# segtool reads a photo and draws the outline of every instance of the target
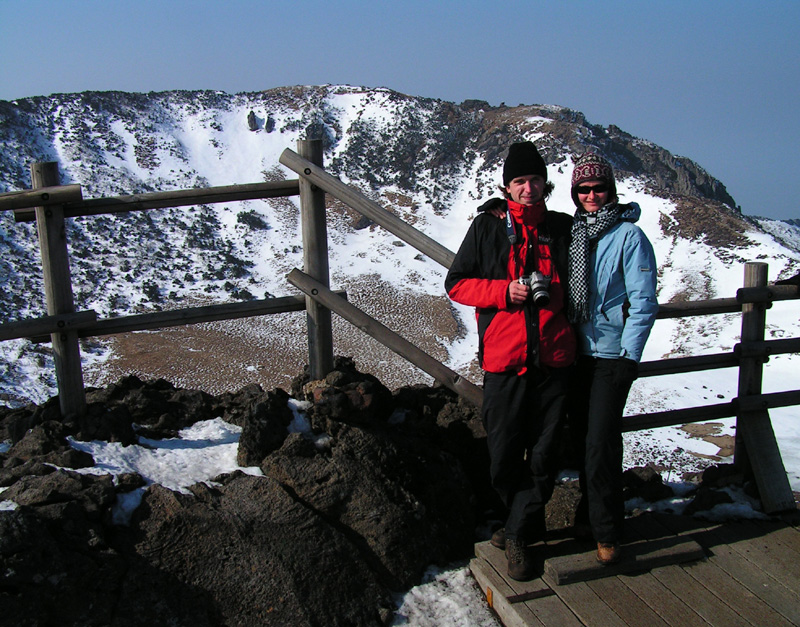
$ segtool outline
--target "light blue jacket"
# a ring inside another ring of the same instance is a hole
[[[641,228],[634,224],[640,218],[641,210],[638,204],[630,203],[623,211],[620,221],[601,235],[591,246],[589,264],[589,297],[590,317],[588,321],[577,326],[579,349],[580,354],[609,359],[624,357],[639,362],[642,356],[643,348],[652,328],[659,307],[656,296],[657,278],[657,266],[652,246]]]

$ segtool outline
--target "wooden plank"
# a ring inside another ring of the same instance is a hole
[[[792,625],[787,619],[775,610],[765,601],[759,598],[755,592],[738,581],[714,561],[706,560],[683,565],[683,570],[715,596],[727,605],[737,614],[755,625]],[[647,524],[631,520],[639,533],[651,533],[658,528],[665,528],[658,519],[652,519],[648,517]],[[748,533],[755,535],[759,534],[760,530],[756,528],[750,528]],[[680,520],[677,516],[671,520]],[[690,524],[686,526],[698,528]],[[716,529],[716,524],[711,530]]]
[[[727,544],[718,532],[722,526],[709,523],[707,528],[699,527],[700,522],[683,517],[665,517],[658,520],[682,533],[689,532],[695,540],[709,551],[708,561],[721,569],[791,622],[800,625],[800,603],[798,603],[798,594],[774,579],[757,565],[749,561],[739,552]]]
[[[550,586],[539,577],[527,582],[521,582],[510,579],[507,575],[507,563],[503,551],[494,547],[488,542],[483,542],[475,545],[475,553],[483,560],[492,567],[494,571],[504,582],[503,593],[508,596],[508,600],[522,616],[529,616],[528,611],[532,613],[540,623],[548,627],[577,627],[582,624],[573,613],[555,593]],[[527,608],[527,612],[520,611],[518,605],[523,605]],[[541,549],[548,550],[550,546],[538,545]],[[495,599],[498,593],[495,589]]]
[[[793,551],[798,555],[796,559],[800,559],[800,531],[796,528],[786,523],[780,522],[759,520],[752,522],[760,528],[772,538],[779,542],[785,547]]]
[[[701,301],[690,301],[660,304],[656,319],[663,319],[675,318],[725,313],[736,313],[741,311],[742,304],[735,298],[721,298]]]
[[[475,555],[488,562],[500,575],[505,580],[512,591],[510,594],[519,595],[537,592],[546,589],[550,587],[538,577],[535,578],[530,581],[523,582],[512,579],[507,575],[507,563],[504,551],[492,546],[488,541],[475,544]],[[543,563],[543,558],[539,570],[541,573],[541,567]]]
[[[41,256],[44,288],[48,315],[53,316],[75,313],[63,205],[38,206],[34,209]],[[76,330],[61,330],[51,334],[53,356],[58,386],[58,398],[62,416],[66,418],[75,418],[85,414],[86,402],[79,342]],[[33,189],[58,185],[60,177],[57,162],[37,162],[30,165],[32,185]]]
[[[687,517],[656,514],[652,516],[661,524],[680,534],[688,534],[706,549],[709,554],[708,561],[717,566],[783,616],[794,624],[800,625],[800,604],[797,592],[777,581],[756,564],[750,561],[740,552],[729,546],[719,532],[723,525],[701,521]]]
[[[800,294],[800,285],[764,285],[749,287],[743,287],[738,289],[736,295],[736,300],[742,303],[767,303],[798,298]]]
[[[718,354],[671,358],[640,363],[639,377],[657,376],[668,374],[692,372],[731,367],[738,367],[739,359],[733,352],[718,353]]]
[[[796,509],[794,498],[776,440],[768,411],[764,409],[747,410],[741,409],[737,414],[734,464],[742,470],[752,470],[764,511],[770,513]],[[741,343],[764,341],[766,318],[765,304],[745,303],[742,308]],[[756,357],[740,359],[737,397],[760,395],[762,391],[763,361]],[[744,288],[766,288],[768,265],[762,262],[746,262],[745,267]]]
[[[411,226],[395,215],[369,199],[354,188],[347,185],[288,148],[283,151],[278,161],[307,179],[311,183],[318,186],[350,207],[357,211],[446,268],[452,265],[455,254],[425,234]]]
[[[232,202],[299,195],[299,180],[293,180],[178,190],[92,199],[67,203],[64,207],[64,217],[77,217],[119,213],[144,210]],[[34,212],[27,209],[15,210],[15,222],[26,222],[34,219]]]
[[[514,604],[508,601],[508,596],[513,596],[516,592],[490,562],[477,556],[470,561],[470,570],[484,593],[488,604],[499,616],[505,627],[515,627],[538,626],[543,625],[524,603]]]
[[[798,287],[793,285],[771,285],[767,286],[747,287],[739,288],[736,298],[727,298],[660,304],[656,319],[664,319],[725,313],[733,313],[741,311],[743,303],[769,303],[779,300],[788,300],[798,298]]]
[[[671,536],[652,540],[640,540],[622,545],[622,559],[618,563],[610,565],[598,564],[594,550],[578,554],[550,558],[545,561],[545,573],[558,585],[579,581],[583,581],[626,573],[646,571],[659,566],[674,564],[705,558],[702,548],[693,539]]]
[[[626,432],[671,426],[701,421],[716,420],[736,415],[737,404],[731,402],[722,403],[657,412],[627,416],[623,418],[622,432]]]
[[[735,345],[733,351],[735,355],[743,357],[763,357],[780,354],[800,352],[800,338],[784,338],[786,339],[756,341],[752,341],[744,344],[740,343]]]
[[[547,627],[580,627],[582,624],[569,607],[554,593],[553,595],[530,601],[525,603],[526,607],[534,614],[541,623]]]
[[[578,582],[565,585],[556,585],[545,573],[544,581],[551,584],[556,593],[569,607],[583,624],[588,626],[601,625],[605,627],[625,627],[625,621],[594,592],[586,582]]]
[[[797,592],[793,591],[771,577],[764,571],[756,565],[743,558],[741,554],[734,550],[728,545],[721,544],[713,548],[709,561],[723,570],[730,576],[761,599],[776,611],[794,624],[800,625],[800,605]]]
[[[78,330],[96,323],[97,313],[92,310],[78,312],[62,314],[53,316],[47,316],[30,320],[24,320],[0,325],[0,341],[27,337],[38,334],[48,334],[47,341],[50,334],[67,330]]]
[[[774,579],[790,589],[800,594],[800,564],[795,553],[771,541],[769,536],[753,537],[753,527],[746,524],[726,524],[715,531],[721,539],[746,559],[755,564]]]
[[[629,588],[672,627],[707,627],[707,622],[701,618],[698,614],[680,599],[680,591],[674,592],[666,587],[650,573],[641,573],[634,575],[620,575],[618,579]]]
[[[703,586],[718,598],[729,606],[734,612],[754,625],[769,625],[773,627],[791,627],[792,623],[762,600],[754,593],[738,582],[713,562],[703,561],[682,566],[684,570],[699,584]]]
[[[653,576],[668,588],[679,594],[684,602],[711,625],[719,627],[745,627],[750,625],[747,621],[737,615],[731,608],[702,586],[697,585],[693,578],[688,575],[682,568],[671,566],[652,569]]]
[[[736,416],[739,411],[755,411],[796,405],[800,403],[800,391],[793,390],[780,392],[760,394],[737,398],[730,402],[635,415],[628,415],[623,418],[622,432],[627,432],[685,424],[693,422],[715,420]],[[654,372],[646,376],[651,376],[665,373],[659,372]],[[697,369],[689,369],[680,372],[690,372]]]
[[[239,302],[178,309],[104,319],[79,332],[79,337],[88,337],[114,334],[144,330],[149,330],[224,320],[230,320],[248,317],[303,311],[305,307],[305,297],[292,295],[288,296]],[[337,295],[346,298],[346,292],[336,291]]]
[[[57,185],[48,187],[41,187],[36,189],[8,192],[0,194],[0,211],[9,210],[29,209],[34,207],[78,201],[82,199],[81,185]]]
[[[325,199],[325,192],[302,177],[299,185],[300,197],[304,271],[327,288],[330,288],[328,244]],[[307,295],[306,300],[306,312],[310,378],[314,380],[323,379],[333,368],[334,356],[331,311]],[[322,140],[318,139],[298,140],[298,151],[301,156],[321,168],[323,161],[323,153]]]
[[[592,581],[587,584],[627,625],[646,625],[650,627],[667,627],[668,624],[628,587],[616,577],[611,577]]]

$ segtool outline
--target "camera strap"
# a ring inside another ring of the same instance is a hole
[[[509,240],[512,246],[516,244],[518,239],[513,218],[511,216],[511,211],[507,206],[506,211],[506,233]]]
[[[536,246],[529,242],[525,260],[524,274],[529,275],[538,270],[536,260],[539,255],[539,251],[538,247],[540,243],[550,243],[549,231],[545,220],[544,220],[536,227]]]

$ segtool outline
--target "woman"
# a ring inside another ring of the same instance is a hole
[[[597,560],[604,565],[619,561],[624,519],[624,502],[622,492],[622,416],[631,385],[638,375],[638,364],[658,310],[656,295],[656,263],[652,246],[642,230],[634,224],[642,212],[636,203],[619,204],[612,167],[604,158],[590,152],[577,159],[572,176],[572,197],[577,209],[573,221],[569,258],[568,317],[575,326],[578,338],[578,359],[570,422],[576,433],[578,453],[584,461],[581,477],[583,500],[579,513],[588,511],[589,524],[597,544]]]

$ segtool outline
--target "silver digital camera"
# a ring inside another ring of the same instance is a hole
[[[552,277],[539,272],[534,272],[529,275],[523,275],[517,280],[521,284],[531,287],[531,296],[536,307],[544,307],[548,305],[550,301],[549,289]]]

